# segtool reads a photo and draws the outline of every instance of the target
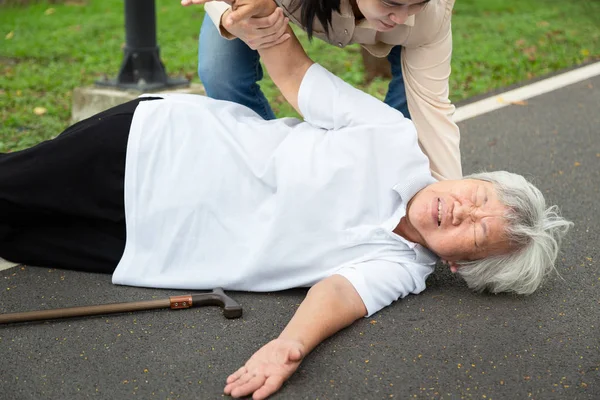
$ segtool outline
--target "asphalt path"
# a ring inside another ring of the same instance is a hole
[[[600,289],[598,207],[600,179],[600,76],[552,92],[460,123],[465,174],[482,170],[506,169],[534,179],[549,201],[560,205],[564,215],[576,224],[566,239],[557,266],[562,277],[554,277],[533,296],[472,294],[463,282],[440,266],[428,281],[428,290],[400,301],[330,338],[312,353],[274,399],[600,399]],[[305,289],[266,294],[228,293],[244,306],[244,318],[227,321],[218,307],[171,311],[162,310],[13,325],[0,327],[0,399],[219,399],[228,374],[239,368],[258,347],[277,336],[302,300]],[[7,312],[163,298],[187,292],[113,286],[108,276],[32,267],[17,267],[0,272],[0,312]]]

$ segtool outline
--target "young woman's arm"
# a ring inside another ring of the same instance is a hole
[[[411,118],[417,130],[420,144],[423,151],[430,160],[430,168],[433,176],[439,180],[458,179],[462,177],[460,146],[460,134],[458,126],[453,120],[453,116],[455,109],[449,98],[449,79],[451,72],[452,40],[451,18],[453,1],[439,2],[440,6],[445,3],[445,16],[440,28],[429,43],[424,43],[419,46],[402,49],[402,66],[405,91]]]
[[[278,337],[261,348],[248,360],[244,366],[228,377],[224,393],[236,397],[241,397],[251,395],[254,400],[264,399],[278,390],[282,385],[296,370],[306,355],[325,339],[367,314],[367,310],[361,298],[353,286],[346,278],[339,275],[334,275],[314,285],[308,292],[306,297],[286,327]]]

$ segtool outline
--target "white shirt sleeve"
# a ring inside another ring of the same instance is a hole
[[[415,129],[410,120],[404,118],[402,114],[374,97],[353,87],[321,66],[315,63],[307,71],[301,83],[298,96],[298,104],[305,121],[315,126],[329,130],[334,130],[354,125],[372,125],[393,124],[397,126],[403,126],[409,129]]]
[[[368,317],[397,300],[411,294],[417,294],[425,289],[425,282],[427,278],[434,270],[434,265],[427,265],[416,263],[407,263],[401,264],[383,260],[375,260],[343,266],[337,273],[350,281],[359,294],[367,310]]]

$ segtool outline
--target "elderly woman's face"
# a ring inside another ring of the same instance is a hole
[[[414,240],[424,245],[446,261],[456,261],[475,260],[510,251],[510,246],[504,235],[506,227],[505,215],[506,207],[498,198],[492,183],[471,179],[438,182],[427,187],[415,195],[408,205],[405,228],[421,239]]]

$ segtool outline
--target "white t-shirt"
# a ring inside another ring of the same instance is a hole
[[[427,158],[420,152],[413,124],[391,107],[347,84],[315,63],[307,71],[299,91],[299,107],[306,121],[289,118],[266,121],[245,106],[195,95],[158,95],[165,99],[141,102],[134,113],[127,151],[125,177],[125,208],[127,239],[124,254],[113,276],[113,284],[184,289],[211,289],[215,287],[248,291],[271,291],[310,286],[333,274],[343,275],[354,285],[370,315],[401,297],[422,291],[437,258],[425,248],[405,240],[392,232],[405,212],[405,205],[416,192],[432,182]]]

